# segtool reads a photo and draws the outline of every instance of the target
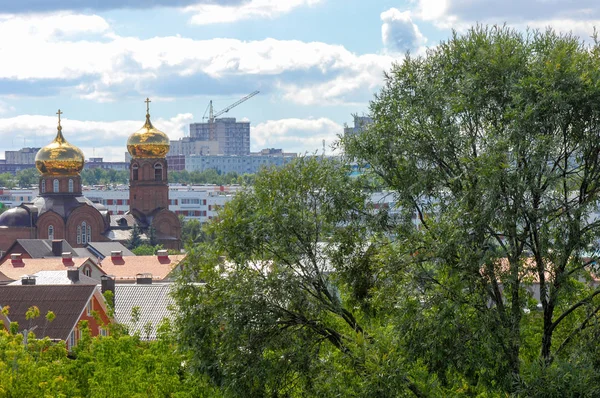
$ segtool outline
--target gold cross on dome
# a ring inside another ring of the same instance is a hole
[[[58,126],[60,127],[61,118],[61,114],[64,112],[61,112],[60,108],[56,114],[58,115]]]
[[[148,99],[150,98],[145,98],[147,99],[143,102],[145,102],[147,106],[147,113],[149,113],[149,103],[152,101]]]

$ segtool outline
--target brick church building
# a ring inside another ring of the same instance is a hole
[[[61,110],[59,110],[58,130],[55,139],[48,145],[39,150],[36,156],[36,167],[40,173],[39,186],[39,196],[14,208],[8,210],[0,215],[0,250],[5,250],[17,239],[64,239],[73,247],[85,247],[88,242],[97,241],[124,241],[130,236],[134,223],[143,232],[147,233],[153,228],[160,244],[169,249],[180,249],[181,226],[178,217],[169,210],[167,163],[166,154],[169,149],[169,140],[167,135],[155,128],[150,121],[149,110],[147,106],[146,121],[142,128],[130,136],[127,143],[127,148],[132,157],[130,165],[130,209],[127,215],[112,215],[103,205],[92,202],[83,196],[80,173],[84,166],[84,156],[82,151],[64,138],[60,121]]]

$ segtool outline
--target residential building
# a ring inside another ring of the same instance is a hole
[[[38,258],[23,258],[20,253],[13,253],[0,264],[0,271],[4,276],[2,283],[9,283],[20,279],[24,276],[31,275],[41,271],[63,271],[69,268],[74,268],[79,270],[85,275],[100,281],[102,275],[107,274],[97,264],[95,259],[90,258],[72,257],[71,253],[65,253],[60,257]]]
[[[13,254],[20,254],[22,259],[29,258],[37,258],[62,257],[62,253],[75,253],[75,249],[64,239],[57,239],[53,240],[49,239],[17,239],[3,254],[0,258],[0,264],[2,263]]]
[[[34,167],[36,154],[42,148],[27,147],[14,151],[5,151],[5,156],[6,164],[16,164],[29,165],[29,168]]]
[[[373,123],[373,119],[369,117],[365,116],[357,116],[355,115],[353,119],[354,119],[354,126],[352,127],[345,127],[344,130],[344,135],[352,134],[356,134],[362,131],[368,125]]]
[[[203,172],[210,169],[213,169],[222,174],[234,172],[241,175],[246,173],[251,174],[257,173],[260,169],[273,166],[280,167],[292,161],[296,156],[295,154],[291,155],[264,155],[259,153],[246,156],[229,155],[203,156],[192,155],[186,156],[185,165],[186,170],[190,172],[195,171]]]
[[[85,163],[85,168],[90,169],[99,168],[107,170],[129,170],[129,162],[105,162],[102,157],[91,157]]]
[[[250,152],[250,122],[237,122],[235,118],[216,118],[213,124],[209,123],[194,123],[190,124],[190,139],[193,141],[217,141],[219,149],[218,154],[229,155],[248,155]],[[211,138],[211,131],[213,136]]]
[[[18,323],[18,332],[32,331],[38,339],[47,337],[53,340],[60,340],[65,341],[69,350],[73,348],[81,338],[81,322],[86,321],[92,336],[104,335],[108,334],[107,324],[113,323],[101,292],[94,284],[44,285],[35,285],[35,277],[25,282],[34,284],[0,286],[0,302],[2,306],[9,306],[9,312],[4,327],[9,328],[10,321]],[[40,316],[27,320],[26,313],[34,305],[40,310]],[[56,317],[50,323],[45,316],[51,310]]]

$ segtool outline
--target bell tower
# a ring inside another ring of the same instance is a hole
[[[153,126],[150,120],[149,105],[151,101],[147,98],[145,102],[147,110],[146,121],[142,128],[130,136],[127,143],[127,148],[132,157],[130,165],[130,213],[139,214],[146,217],[154,214],[161,209],[168,209],[169,205],[168,190],[168,174],[166,155],[169,150],[170,143],[167,135]]]

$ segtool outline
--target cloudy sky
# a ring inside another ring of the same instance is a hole
[[[187,135],[189,122],[201,121],[212,98],[216,112],[257,89],[260,93],[225,115],[251,121],[251,147],[253,151],[273,147],[301,153],[319,150],[324,139],[329,146],[346,123],[351,123],[352,115],[367,112],[368,102],[381,85],[384,71],[408,51],[418,54],[448,37],[452,29],[465,30],[474,23],[506,23],[519,29],[552,27],[562,31],[571,31],[588,40],[595,26],[600,27],[600,8],[594,0],[187,0],[0,0],[0,141],[0,158],[3,151],[47,144],[55,134],[57,108],[63,111],[63,131],[67,139],[83,149],[87,157],[96,156],[106,160],[123,161],[127,136],[142,125],[145,112],[144,98],[150,97],[153,123],[173,139]]]

